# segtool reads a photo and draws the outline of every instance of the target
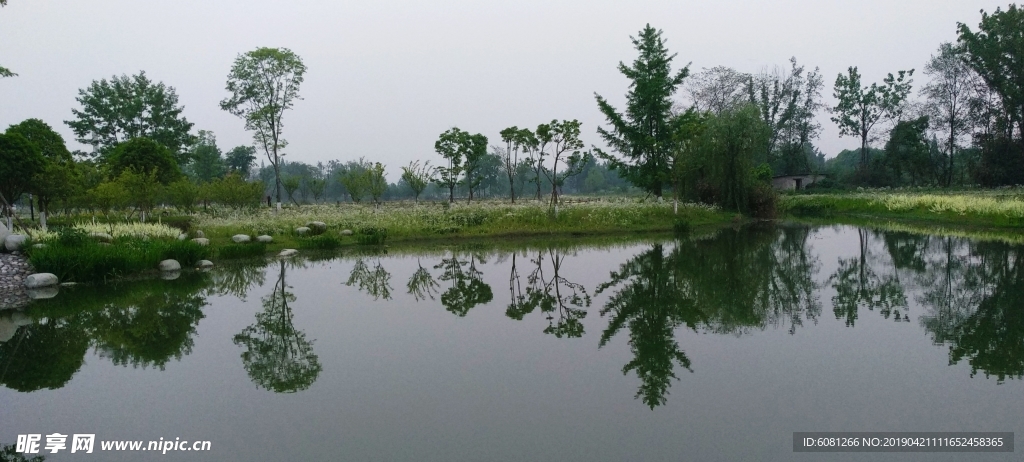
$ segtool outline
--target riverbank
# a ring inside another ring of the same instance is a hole
[[[850,220],[892,221],[921,226],[933,225],[960,228],[1024,230],[1024,190],[1009,189],[1001,190],[946,192],[897,192],[879,191],[836,194],[805,194],[780,196],[779,211],[782,216],[831,220],[839,218]]]
[[[677,214],[671,203],[650,200],[617,199],[596,201],[565,201],[556,212],[542,202],[529,201],[519,204],[484,202],[469,204],[426,203],[387,203],[378,207],[347,204],[288,207],[279,212],[272,209],[240,210],[214,209],[181,220],[174,216],[174,224],[186,223],[182,230],[163,225],[114,225],[71,220],[77,232],[34,233],[33,242],[44,243],[43,248],[25,248],[37,271],[57,274],[62,282],[100,282],[121,279],[154,270],[160,261],[173,258],[184,268],[191,268],[200,260],[211,259],[215,262],[245,258],[274,256],[285,250],[318,251],[400,244],[472,242],[529,238],[573,239],[585,236],[629,236],[706,229],[743,222],[742,217],[702,204],[680,204]]]

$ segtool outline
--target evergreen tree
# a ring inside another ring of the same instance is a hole
[[[597,151],[599,155],[633,184],[661,198],[663,186],[669,179],[668,160],[671,150],[673,130],[670,123],[672,103],[671,97],[689,73],[688,65],[674,74],[671,69],[671,61],[676,57],[665,48],[662,32],[647,25],[637,38],[630,37],[639,54],[631,67],[619,62],[619,70],[632,81],[627,96],[627,107],[625,113],[620,113],[600,95],[595,94],[599,108],[611,125],[610,130],[598,127],[598,132],[609,146],[623,158]]]

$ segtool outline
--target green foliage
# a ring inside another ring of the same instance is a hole
[[[133,169],[126,169],[121,172],[116,181],[127,194],[127,204],[132,206],[141,211],[146,212],[150,210],[154,207],[161,196],[164,188],[158,180],[158,176],[155,170],[144,173],[137,172]]]
[[[388,186],[384,173],[384,166],[378,162],[365,171],[366,179],[366,183],[368,186],[368,191],[375,204],[379,204],[381,198],[386,191]]]
[[[217,249],[217,256],[222,259],[236,259],[261,257],[267,254],[266,244],[258,242],[250,242],[252,243],[234,244],[229,244],[222,246]]]
[[[323,234],[325,235],[314,236],[306,238],[298,238],[298,248],[303,249],[332,250],[341,247],[342,243],[340,239],[331,235]]]
[[[198,134],[198,140],[192,148],[190,152],[191,162],[189,169],[196,180],[202,183],[208,182],[221,177],[227,172],[227,166],[219,148],[216,146],[216,138],[212,132],[204,130],[200,130]]]
[[[79,95],[76,99],[82,106],[81,110],[72,108],[75,120],[64,122],[72,129],[78,142],[91,146],[102,155],[106,155],[117,145],[132,139],[142,137],[148,138],[168,148],[174,157],[176,165],[184,165],[187,157],[183,149],[194,142],[194,136],[189,133],[193,125],[180,115],[184,107],[178,105],[178,98],[173,87],[166,86],[162,83],[154,83],[146,77],[143,71],[137,75],[114,77],[110,80],[93,81],[88,88],[79,90]]]
[[[250,174],[251,169],[255,162],[255,148],[251,146],[237,146],[227,153],[225,157],[225,163],[229,172],[238,174],[243,178],[247,178]]]
[[[609,146],[623,158],[616,157],[598,151],[598,155],[610,162],[613,168],[620,171],[633,184],[661,198],[663,186],[669,181],[669,157],[672,147],[673,128],[670,123],[672,104],[672,96],[689,73],[688,66],[673,74],[671,63],[675,56],[665,48],[662,32],[647,25],[640,33],[639,38],[630,38],[639,53],[631,68],[620,62],[618,68],[631,82],[627,96],[627,105],[625,113],[620,113],[600,95],[595,95],[599,108],[611,126],[610,130],[599,127],[598,132]]]
[[[454,202],[454,190],[458,183],[463,170],[463,157],[465,153],[464,144],[469,134],[455,127],[454,127],[441,134],[435,144],[435,151],[445,159],[446,165],[437,168],[438,176],[434,181],[440,186],[447,188],[449,191],[449,203]]]
[[[281,184],[285,190],[287,196],[295,205],[299,205],[294,197],[294,193],[298,190],[301,185],[301,178],[297,176],[292,175],[290,176],[285,176],[282,180]]]
[[[205,186],[207,190],[207,194],[211,200],[235,209],[249,208],[258,207],[262,200],[263,196],[264,187],[262,182],[247,182],[233,172],[220,179],[214,181]]]
[[[275,170],[277,202],[281,202],[280,150],[288,144],[282,137],[282,118],[284,111],[291,108],[298,97],[299,87],[303,81],[306,68],[300,57],[287,48],[271,48],[263,47],[238,56],[229,73],[226,88],[231,95],[220,103],[221,108],[244,120],[246,129],[253,132],[256,144],[261,147]]]
[[[33,187],[32,178],[45,169],[46,161],[38,147],[19,134],[0,134],[0,193],[10,202],[16,201],[23,193],[31,191]]]
[[[358,243],[362,245],[383,245],[388,237],[388,229],[381,227],[376,227],[368,226],[366,227],[362,227],[357,230],[355,234]]]
[[[151,239],[147,240],[128,238],[116,239],[112,245],[102,245],[91,239],[84,240],[71,237],[66,243],[63,237],[40,248],[31,250],[28,259],[37,271],[56,274],[61,281],[78,282],[102,282],[111,279],[155,270],[159,262],[166,259],[176,259],[185,267],[209,256],[209,248],[187,241]]]
[[[108,215],[111,211],[125,206],[129,200],[129,193],[126,191],[121,183],[114,181],[105,181],[87,192],[88,201],[90,205],[99,209],[104,215]]]
[[[196,185],[187,179],[182,178],[168,185],[166,189],[167,197],[172,206],[182,212],[190,213],[194,211],[195,206],[200,197],[200,188]]]
[[[136,172],[154,173],[156,181],[164,185],[176,180],[182,175],[172,152],[166,147],[151,139],[143,137],[137,137],[128,141],[118,144],[109,155],[106,162],[109,178],[118,178],[125,170],[132,170]]]
[[[914,70],[898,72],[898,77],[894,77],[891,73],[883,80],[883,86],[873,83],[869,86],[862,86],[858,68],[851,66],[848,70],[848,75],[839,74],[835,83],[833,96],[838,100],[836,106],[832,108],[831,120],[839,126],[841,136],[855,136],[861,138],[861,148],[860,171],[866,171],[869,163],[868,146],[875,128],[880,121],[898,119],[902,113],[904,104],[910,94],[912,80],[908,78],[913,75]]]
[[[420,195],[433,179],[433,170],[430,166],[430,162],[428,161],[421,165],[419,161],[413,161],[407,166],[402,167],[402,174],[401,179],[404,180],[413,192],[416,202]]]
[[[39,119],[29,119],[8,128],[7,134],[19,134],[38,148],[44,159],[44,166],[32,178],[32,186],[30,192],[36,195],[41,211],[48,211],[50,203],[55,200],[65,200],[75,193],[77,182],[77,171],[71,155],[65,145],[63,138],[48,125]]]
[[[1024,27],[1024,9],[1012,3],[1005,11],[998,8],[991,15],[982,11],[982,19],[976,32],[964,24],[958,24],[958,42],[966,52],[964,57],[969,65],[998,97],[1002,104],[1000,109],[1007,113],[1002,118],[1003,130],[1008,132],[1014,128],[1009,125],[1016,124],[1017,141],[1024,145],[1024,65],[1024,35],[1020,34]]]
[[[770,163],[787,163],[781,161],[784,157],[803,154],[804,149],[821,132],[821,126],[815,120],[816,113],[821,107],[821,92],[823,81],[818,69],[805,74],[803,66],[798,66],[795,58],[790,58],[791,68],[788,75],[780,75],[779,71],[762,73],[750,78],[747,88],[749,101],[757,107],[762,120],[768,128],[767,157]],[[807,173],[807,169],[792,168],[780,173],[791,174]]]
[[[717,201],[724,208],[744,213],[749,211],[748,195],[754,180],[754,166],[764,161],[768,132],[755,107],[749,105],[734,109],[730,109],[708,119],[701,146],[700,170],[705,174],[704,179],[716,193]]]
[[[885,147],[885,162],[892,171],[893,177],[897,184],[904,184],[904,175],[909,176],[909,184],[915,186],[925,184],[931,184],[935,173],[933,166],[929,145],[926,139],[926,132],[929,126],[929,118],[925,116],[911,120],[898,122],[890,134],[890,138]]]
[[[359,161],[343,172],[339,178],[339,181],[344,187],[350,196],[353,202],[358,203],[363,199],[370,189],[370,176],[369,171],[372,167],[370,163],[360,157]]]
[[[468,201],[472,201],[474,191],[481,183],[483,179],[482,171],[484,162],[487,155],[487,138],[481,134],[475,134],[471,135],[467,132],[462,132],[462,136],[459,141],[459,149],[461,150],[464,161],[463,166],[463,179],[461,182],[469,191]]]

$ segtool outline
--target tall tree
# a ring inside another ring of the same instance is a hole
[[[275,187],[278,211],[281,206],[281,189],[280,158],[285,154],[280,151],[288,144],[282,137],[283,124],[282,117],[285,110],[292,108],[295,100],[301,99],[298,94],[306,69],[300,57],[287,48],[269,48],[263,47],[238,56],[229,74],[226,88],[231,95],[220,103],[221,108],[243,119],[247,130],[253,131],[256,144],[261,147],[275,171]]]
[[[570,121],[566,120],[560,121],[554,120],[549,124],[551,128],[549,138],[552,145],[551,162],[551,169],[545,169],[545,174],[552,185],[551,198],[551,203],[557,218],[558,204],[558,188],[564,183],[565,179],[580,173],[585,165],[590,159],[591,154],[582,152],[584,145],[580,137],[580,131],[581,123],[575,119]],[[560,175],[558,170],[560,162],[564,167]]]
[[[970,104],[977,82],[977,76],[966,61],[962,48],[948,43],[940,44],[938,55],[932,55],[923,72],[932,79],[921,89],[927,99],[926,108],[935,124],[944,135],[945,162],[942,171],[941,183],[948,188],[954,176],[954,161],[959,142],[970,128]]]
[[[155,173],[157,181],[165,185],[177,179],[182,174],[169,149],[157,142],[141,136],[120,144],[110,153],[107,165],[108,177],[113,178],[120,176],[124,170],[131,170],[141,174]]]
[[[718,114],[737,107],[747,103],[747,90],[751,76],[728,67],[722,66],[717,66],[710,69],[705,69],[694,75],[687,81],[686,90],[693,108],[700,113]]]
[[[227,152],[225,158],[225,162],[227,167],[230,172],[236,172],[244,178],[247,178],[250,174],[251,169],[255,162],[255,148],[251,146],[238,146]]]
[[[515,185],[514,180],[519,168],[519,152],[523,150],[526,142],[523,131],[516,126],[512,126],[505,129],[500,132],[501,140],[507,144],[503,150],[494,149],[500,155],[502,162],[501,166],[507,177],[509,182],[511,203],[515,204]]]
[[[184,107],[178,105],[178,98],[173,87],[149,79],[144,72],[131,76],[115,76],[108,80],[93,81],[88,88],[80,89],[76,99],[82,106],[81,110],[72,109],[75,120],[64,122],[72,129],[78,142],[92,146],[94,154],[104,157],[118,144],[137,137],[147,137],[170,149],[179,165],[187,163],[186,147],[194,143],[195,137],[189,133],[193,125],[181,116]]]
[[[763,72],[750,78],[747,88],[748,100],[758,108],[761,118],[769,130],[767,147],[768,161],[773,162],[788,154],[795,153],[802,155],[805,147],[813,139],[817,137],[821,127],[815,120],[816,113],[821,107],[821,90],[823,82],[818,69],[805,73],[805,68],[798,65],[795,58],[790,59],[791,68],[788,73],[779,69],[769,72]],[[807,173],[805,172],[785,172],[789,173]]]
[[[32,178],[43,170],[46,164],[46,160],[37,146],[18,133],[0,134],[0,193],[9,205],[18,199],[22,194],[31,190],[33,186]]]
[[[620,62],[618,68],[631,82],[627,96],[627,107],[625,113],[620,113],[600,95],[595,94],[599,108],[608,120],[611,130],[598,127],[598,132],[609,146],[623,158],[614,156],[598,151],[598,155],[607,160],[613,169],[620,170],[631,183],[659,197],[667,180],[667,159],[671,150],[672,132],[670,123],[672,104],[672,96],[689,73],[688,65],[673,74],[670,64],[676,55],[669,53],[664,44],[661,31],[653,28],[648,24],[640,33],[638,38],[630,37],[639,54],[631,67]]]
[[[8,128],[7,133],[11,134],[16,133],[21,135],[27,140],[38,148],[44,159],[44,167],[32,177],[32,187],[31,192],[36,195],[40,211],[40,226],[46,230],[46,220],[51,200],[66,198],[72,193],[75,183],[75,173],[74,162],[71,154],[66,147],[62,136],[53,130],[49,125],[38,119],[29,119]]]
[[[473,198],[475,189],[480,185],[484,178],[483,173],[484,162],[487,155],[487,140],[486,136],[479,134],[471,135],[464,131],[460,141],[460,149],[462,150],[464,160],[463,167],[464,177],[462,183],[468,188],[468,197],[467,202],[471,202]]]
[[[932,161],[930,157],[930,148],[925,133],[929,126],[929,119],[926,115],[919,118],[898,122],[891,132],[889,141],[885,144],[885,161],[892,168],[897,186],[903,183],[903,175],[908,174],[911,185],[916,186],[926,183],[930,183],[934,176]]]
[[[1016,4],[1012,4],[1004,11],[997,7],[994,13],[989,14],[982,11],[982,19],[977,31],[972,31],[966,24],[958,23],[958,44],[964,48],[966,61],[992,91],[997,94],[1006,116],[1006,132],[1010,134],[1015,130],[1017,143],[1024,149],[1024,36],[1021,32],[1024,28],[1024,8],[1019,8]]]
[[[197,141],[191,149],[190,155],[192,159],[191,170],[197,180],[202,183],[208,182],[221,177],[227,173],[225,161],[221,154],[221,150],[216,144],[216,138],[213,132],[204,130],[200,130],[198,133]]]
[[[386,168],[380,162],[376,162],[366,171],[368,188],[369,193],[374,202],[375,207],[379,207],[381,198],[387,190],[388,186],[384,173]]]
[[[869,143],[873,140],[874,130],[879,122],[885,120],[897,121],[902,114],[904,104],[910,94],[912,81],[913,69],[909,71],[899,71],[897,78],[890,73],[883,81],[883,86],[873,83],[869,86],[862,86],[858,67],[849,67],[847,75],[839,74],[834,86],[834,96],[838,101],[832,112],[831,120],[839,126],[841,136],[858,136],[861,140],[861,160],[860,164],[861,174],[866,174],[869,159],[868,154]]]
[[[454,203],[454,190],[458,183],[463,170],[463,157],[464,151],[462,147],[463,140],[468,134],[455,126],[441,134],[435,144],[435,151],[445,159],[446,165],[437,168],[438,176],[435,182],[449,190],[449,203]]]

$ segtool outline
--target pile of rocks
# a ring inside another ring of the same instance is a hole
[[[0,253],[0,309],[6,309],[19,308],[28,304],[29,300],[24,284],[24,279],[34,272],[26,257],[19,253]]]

